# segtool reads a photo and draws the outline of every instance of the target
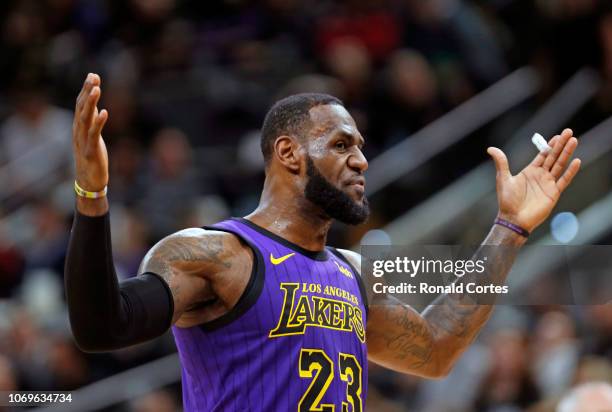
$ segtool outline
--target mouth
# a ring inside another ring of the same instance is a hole
[[[363,177],[356,177],[347,181],[346,185],[352,188],[356,191],[358,195],[362,196],[365,192],[365,178]]]

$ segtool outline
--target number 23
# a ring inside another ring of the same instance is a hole
[[[333,362],[322,349],[303,349],[300,351],[299,368],[299,377],[304,378],[314,378],[306,391],[300,400],[298,407],[298,412],[334,412],[336,406],[332,404],[320,404],[322,398],[333,380],[334,374],[334,366]],[[351,406],[351,412],[362,412],[363,406],[361,397],[362,389],[362,369],[354,355],[342,353],[338,353],[338,363],[340,378],[342,381],[347,382],[347,386],[346,390],[347,400],[342,402],[342,412],[349,412],[349,403]]]

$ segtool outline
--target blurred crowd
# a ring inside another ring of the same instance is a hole
[[[321,0],[230,0],[212,2],[191,0],[17,0],[0,3],[0,243],[0,390],[71,390],[175,351],[170,335],[135,348],[104,355],[84,355],[72,343],[63,297],[63,265],[73,208],[71,144],[72,107],[88,71],[102,76],[102,105],[111,115],[103,133],[110,159],[109,199],[111,203],[114,257],[120,278],[135,274],[146,249],[162,237],[180,228],[209,224],[231,215],[244,215],[257,205],[263,179],[263,161],[259,149],[259,128],[268,107],[281,96],[304,91],[327,92],[342,98],[367,140],[366,155],[371,159],[524,65],[535,67],[543,83],[539,93],[508,118],[493,122],[422,167],[404,184],[394,184],[371,200],[374,212],[368,227],[382,225],[484,160],[486,145],[510,135],[533,110],[581,67],[590,66],[599,71],[604,87],[570,122],[578,134],[612,114],[612,8],[607,0]],[[370,410],[456,411],[553,411],[560,397],[577,383],[612,381],[612,311],[609,306],[578,307],[499,308],[491,324],[447,379],[434,382],[391,373],[371,365]],[[180,409],[179,383],[111,410],[156,411]],[[333,228],[329,243],[346,247],[357,243],[366,229]]]

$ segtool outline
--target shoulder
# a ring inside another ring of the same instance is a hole
[[[211,269],[221,270],[229,268],[235,260],[251,259],[252,253],[249,247],[242,242],[238,237],[230,233],[199,228],[187,228],[174,233],[162,239],[150,249],[144,258],[139,272],[150,271],[168,271],[170,265],[191,266],[196,263]]]
[[[347,261],[359,272],[359,275],[361,275],[361,255],[358,253],[351,250],[337,248],[336,250],[343,256],[344,256]]]
[[[202,250],[209,249],[214,249],[223,244],[229,246],[240,246],[241,242],[238,237],[228,232],[199,228],[187,228],[174,233],[160,240],[153,248],[168,247],[184,245],[191,245]],[[233,248],[226,251],[231,252]]]

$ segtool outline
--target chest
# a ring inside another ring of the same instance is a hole
[[[331,257],[327,261],[319,262],[299,256],[293,256],[287,259],[284,266],[274,260],[279,258],[272,253],[270,259],[270,264],[266,266],[264,289],[262,293],[262,304],[265,305],[266,321],[270,337],[277,337],[307,334],[311,332],[321,333],[325,330],[355,334],[362,342],[364,338],[365,310],[356,276],[347,266]]]

